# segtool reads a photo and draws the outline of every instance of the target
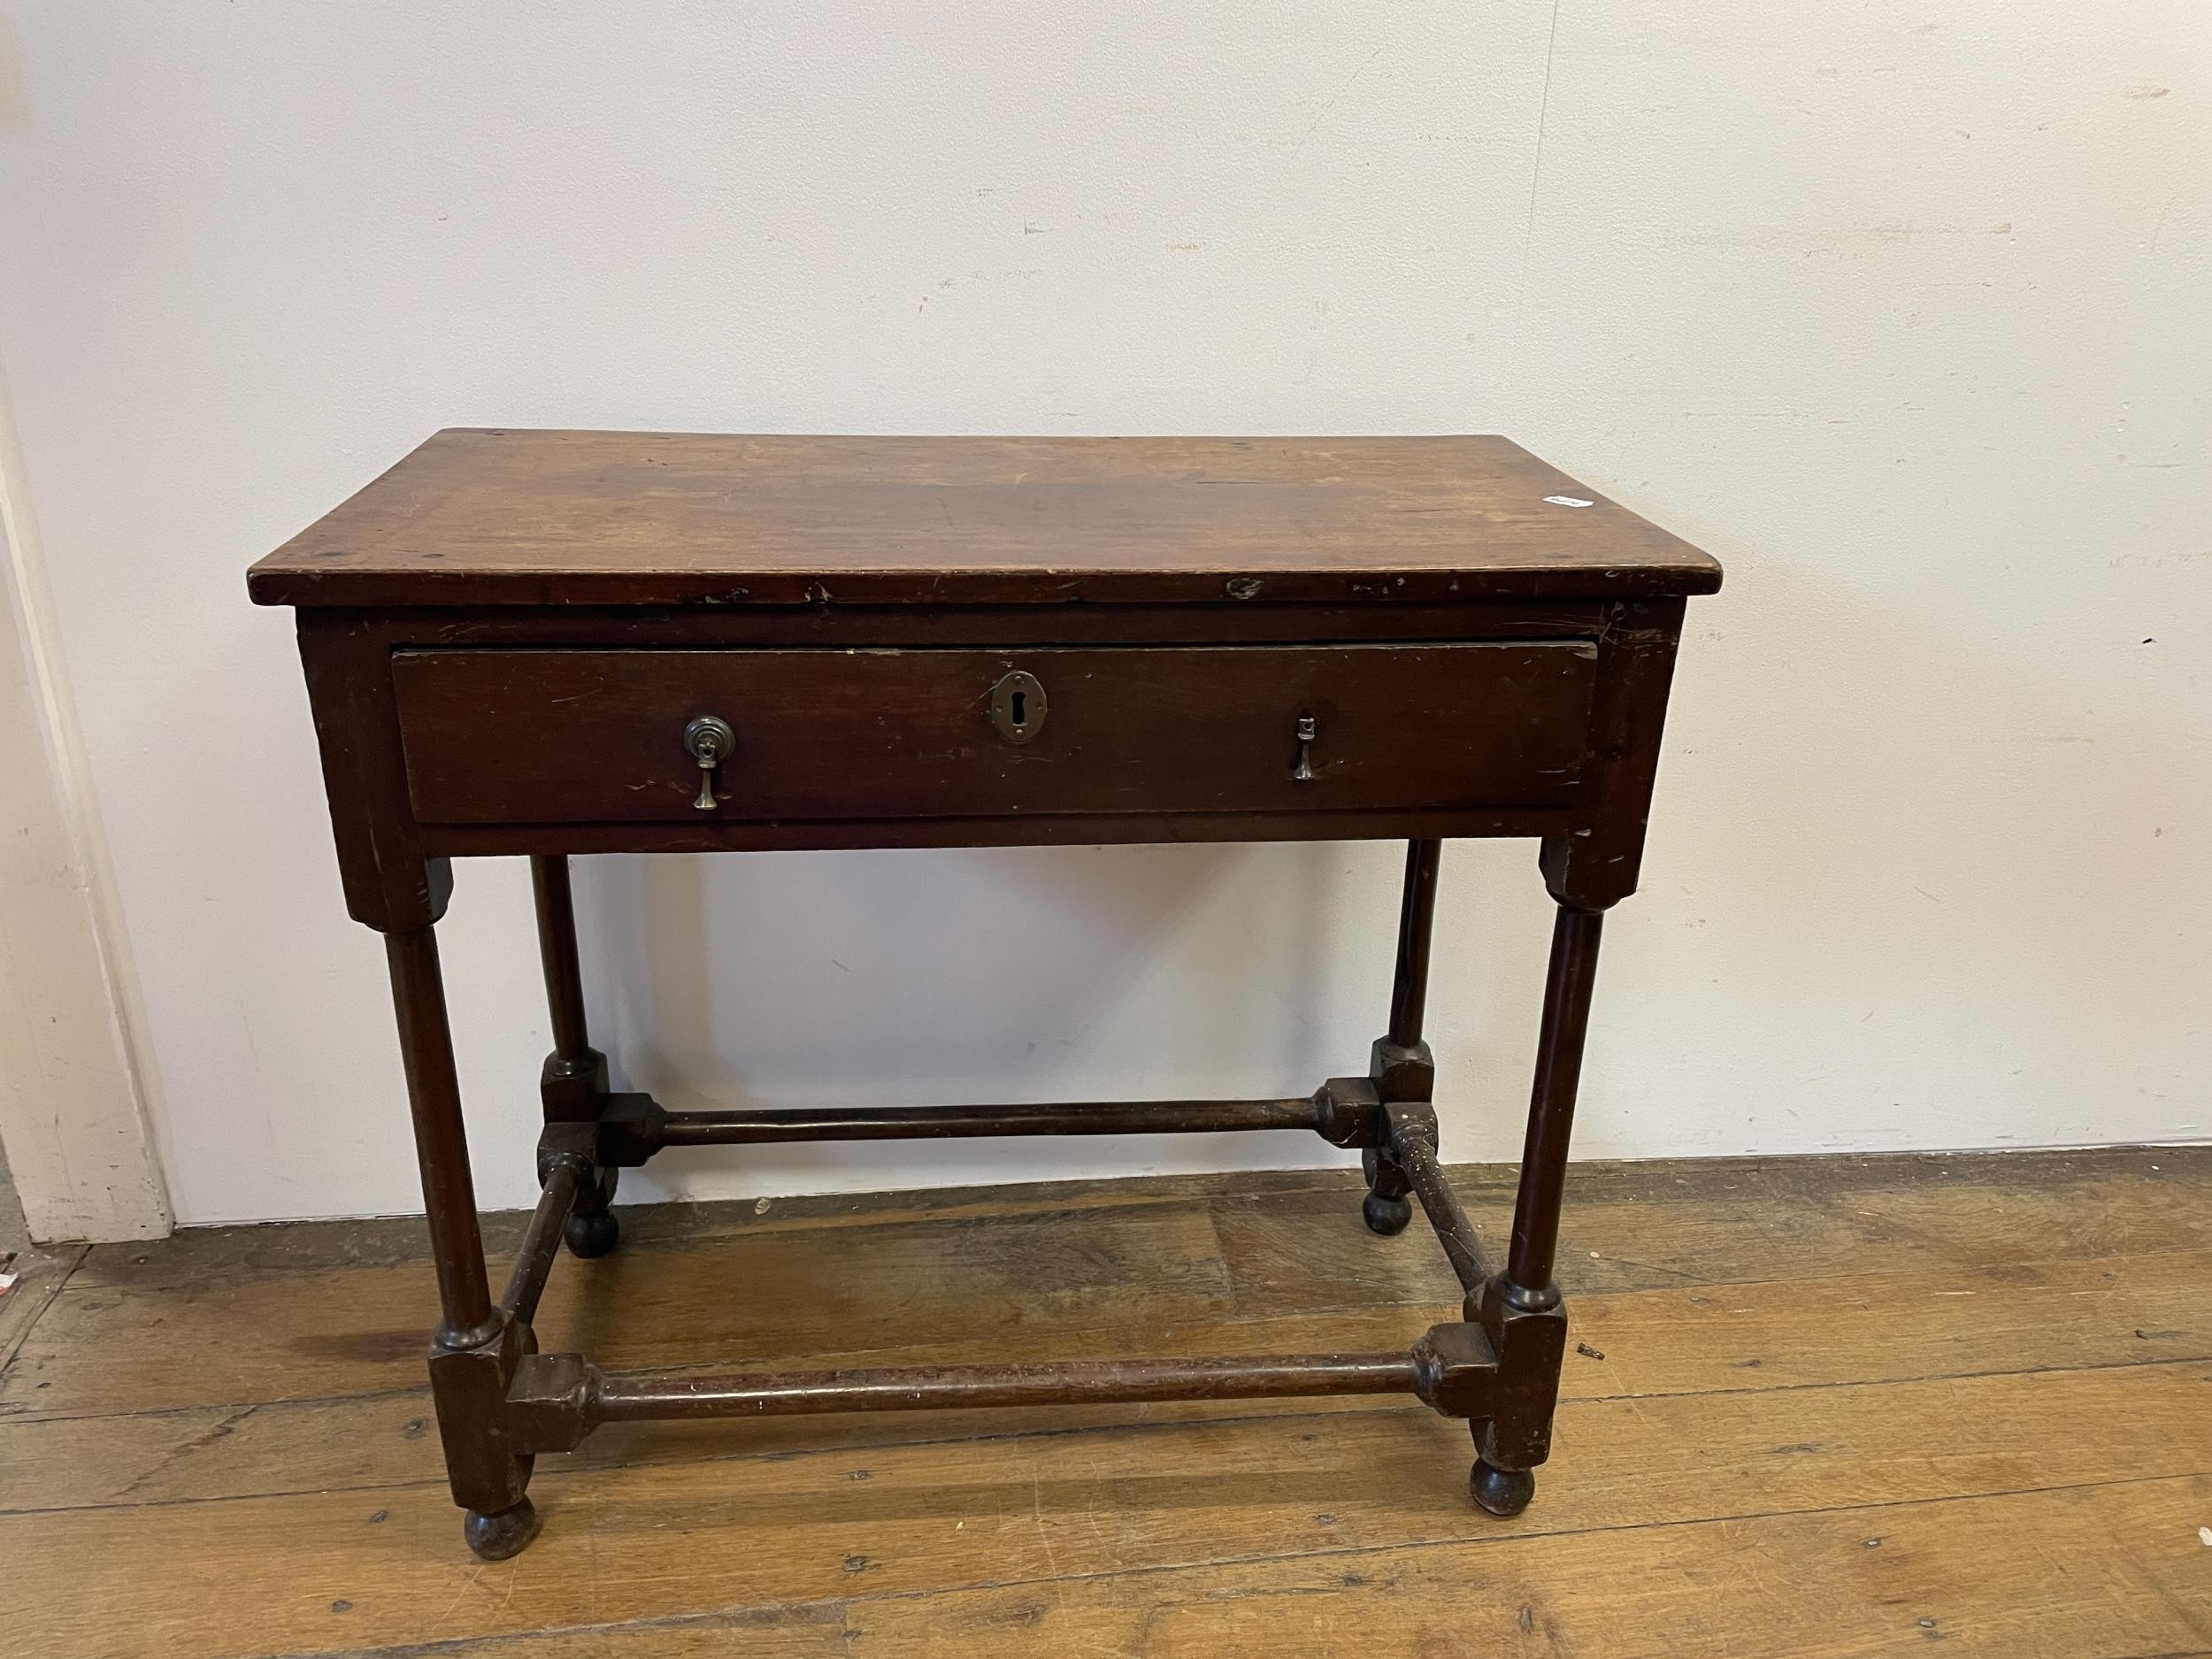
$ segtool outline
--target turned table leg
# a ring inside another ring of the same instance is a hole
[[[1480,1313],[1501,1357],[1495,1415],[1475,1426],[1479,1455],[1471,1479],[1476,1502],[1492,1513],[1512,1516],[1526,1507],[1534,1491],[1533,1468],[1548,1456],[1566,1323],[1554,1270],[1566,1165],[1601,930],[1603,910],[1561,904],[1555,917],[1526,1136],[1507,1266],[1483,1288]]]
[[[528,1328],[494,1305],[488,1282],[437,947],[432,926],[386,934],[388,964],[442,1312],[431,1348],[431,1380],[452,1493],[467,1514],[464,1532],[472,1548],[488,1560],[516,1554],[535,1535],[539,1521],[526,1493],[533,1460],[507,1450],[503,1425],[505,1391],[526,1343]]]
[[[531,860],[539,940],[554,1043],[541,1075],[544,1112],[548,1123],[592,1122],[601,1115],[607,1090],[606,1059],[588,1043],[569,865],[565,856],[534,856]],[[580,1258],[608,1255],[618,1241],[618,1225],[610,1209],[618,1177],[616,1169],[596,1166],[580,1186],[563,1233],[570,1250]]]
[[[1439,840],[1417,840],[1408,842],[1388,1033],[1375,1043],[1370,1068],[1379,1098],[1386,1104],[1429,1101],[1432,1094],[1433,1064],[1423,1033],[1434,907],[1441,847]],[[1362,1211],[1369,1229],[1386,1236],[1402,1232],[1411,1218],[1410,1183],[1387,1147],[1371,1147],[1363,1151],[1363,1164],[1369,1187]]]

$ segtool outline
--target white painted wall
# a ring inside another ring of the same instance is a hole
[[[288,618],[246,606],[242,567],[442,425],[479,423],[803,431],[1504,432],[1721,556],[1730,586],[1693,613],[1643,893],[1610,929],[1580,1148],[1586,1156],[2007,1145],[2204,1135],[2212,880],[2211,14],[2197,4],[1435,3],[1313,5],[199,4],[7,0],[0,127],[0,336],[147,1006],[180,1213],[188,1221],[412,1209],[417,1203],[377,941],[343,918]],[[579,877],[599,1025],[632,1076],[668,1096],[805,1102],[1301,1090],[1360,1061],[1383,1016],[1398,850],[1335,846],[818,856],[587,864]],[[1452,1156],[1514,1154],[1548,920],[1530,848],[1449,849],[1433,1014]],[[463,866],[447,953],[487,1200],[526,1198],[541,1015],[521,865]],[[1311,1141],[893,1147],[666,1159],[636,1190],[741,1193],[1334,1157]]]
[[[65,671],[4,379],[0,373],[0,1142],[17,1167],[0,1167],[0,1232],[21,1225],[36,1240],[157,1238],[171,1231],[172,1217],[136,1061],[134,987]]]

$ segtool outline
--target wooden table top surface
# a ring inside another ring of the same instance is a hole
[[[594,605],[1415,601],[1693,595],[1717,589],[1721,568],[1709,556],[1558,472],[1502,437],[1163,438],[768,436],[510,429],[445,430],[252,568],[249,588],[258,603],[294,605]]]

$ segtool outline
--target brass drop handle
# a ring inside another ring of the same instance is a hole
[[[696,717],[688,722],[683,732],[683,747],[700,769],[699,793],[692,803],[700,811],[712,811],[718,803],[715,787],[717,771],[734,751],[734,732],[722,718],[711,715]]]
[[[1304,716],[1298,718],[1294,731],[1298,745],[1294,764],[1291,776],[1294,781],[1310,781],[1317,776],[1311,764],[1310,749],[1318,732],[1317,717]]]

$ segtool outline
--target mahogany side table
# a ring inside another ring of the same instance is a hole
[[[452,429],[442,433],[251,570],[252,598],[294,608],[349,913],[384,935],[442,1308],[428,1362],[451,1488],[480,1556],[512,1555],[539,1526],[526,1489],[536,1454],[572,1449],[604,1421],[1037,1403],[1408,1392],[1474,1430],[1473,1498],[1493,1514],[1519,1512],[1546,1456],[1567,1327],[1553,1267],[1568,1144],[1604,910],[1634,889],[1685,599],[1719,587],[1715,561],[1497,437],[1289,439],[864,438]],[[615,1092],[587,1033],[566,856],[587,853],[1379,838],[1409,843],[1390,1015],[1365,1070],[1293,1099],[670,1112],[644,1094]],[[1363,1155],[1366,1225],[1394,1234],[1418,1200],[1466,1294],[1463,1313],[1398,1352],[779,1372],[603,1372],[578,1353],[540,1354],[531,1324],[560,1242],[587,1258],[614,1248],[616,1174],[670,1146],[899,1137],[1298,1129]],[[1533,837],[1557,909],[1517,1210],[1503,1268],[1487,1265],[1437,1159],[1432,1059],[1422,1033],[1440,842],[1466,835]],[[493,1296],[481,1245],[435,938],[457,856],[528,855],[555,1044],[542,1071],[541,1194],[503,1294]]]

